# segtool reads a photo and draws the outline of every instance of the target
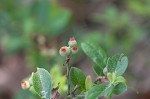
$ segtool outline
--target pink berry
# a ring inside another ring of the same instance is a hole
[[[30,83],[28,81],[25,81],[21,82],[21,85],[22,89],[28,89],[30,87]]]
[[[77,46],[73,46],[72,48],[71,46],[71,50],[73,54],[75,54],[79,51],[78,50]]]
[[[71,37],[68,43],[69,46],[71,47],[76,45],[77,43],[74,37]]]
[[[66,56],[70,54],[70,47],[64,46],[60,48],[59,52],[61,56]]]

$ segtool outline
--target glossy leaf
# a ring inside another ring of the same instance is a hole
[[[112,85],[107,87],[106,88],[103,92],[102,94],[109,99],[111,98],[112,93],[114,89],[114,86]]]
[[[116,79],[116,73],[114,72],[112,73],[108,73],[107,76],[108,79],[111,84],[113,84]]]
[[[70,78],[71,82],[73,85],[74,86],[79,85],[79,88],[77,88],[81,91],[85,91],[85,81],[86,77],[83,72],[79,69],[74,67],[72,67],[70,71]]]
[[[128,65],[128,60],[127,56],[124,56],[118,61],[116,69],[117,76],[119,76],[123,74],[126,70]]]
[[[118,76],[120,77],[117,77],[115,82],[116,84],[121,82],[124,83],[126,82],[125,78],[122,76]]]
[[[92,59],[93,63],[94,62],[103,69],[106,65],[107,56],[105,52],[101,47],[97,45],[92,43],[86,42],[87,43],[82,43],[81,46],[83,50],[88,57]]]
[[[108,63],[108,67],[107,65],[108,71],[108,72],[112,73],[113,72],[116,70],[117,64],[117,63],[124,54],[116,54],[116,55],[110,58],[109,57]]]
[[[97,76],[104,76],[103,71],[103,69],[99,66],[95,65],[91,68],[93,68],[93,70]]]
[[[105,86],[100,84],[101,85],[96,85],[92,87],[91,88],[90,90],[86,92],[85,99],[97,99],[100,94],[105,90]]]
[[[37,93],[32,85],[29,89],[29,92],[30,90],[33,94],[37,94]]]
[[[37,68],[37,72],[33,74],[33,79],[32,77],[33,81],[33,86],[37,94],[43,99],[50,99],[50,97],[51,93],[50,95],[52,88],[51,78],[49,72],[42,68]]]
[[[127,87],[125,83],[120,83],[116,85],[113,91],[114,94],[118,95],[126,91],[127,91]]]
[[[128,60],[127,56],[124,56],[124,54],[118,54],[114,56],[108,60],[108,68],[107,66],[108,72],[110,72],[111,73],[116,71],[117,76],[119,76],[123,74],[126,70],[128,65]]]

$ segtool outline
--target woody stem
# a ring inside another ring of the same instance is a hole
[[[71,69],[70,65],[70,61],[68,61],[67,64],[67,76],[66,74],[67,78],[68,91],[68,95],[70,95],[70,90],[71,86],[70,81],[70,67]],[[69,55],[68,57],[67,55],[67,59],[70,59]]]

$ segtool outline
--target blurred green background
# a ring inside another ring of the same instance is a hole
[[[122,52],[126,54],[129,58],[129,66],[127,71],[125,75],[128,81],[128,85],[132,87],[125,93],[120,96],[113,96],[112,99],[150,99],[150,0],[0,0],[0,99],[38,99],[38,97],[26,90],[25,91],[21,89],[20,84],[21,80],[30,75],[32,71],[36,71],[36,67],[41,67],[49,70],[52,76],[54,86],[57,86],[57,82],[61,82],[60,92],[64,97],[66,90],[65,74],[66,70],[62,65],[65,59],[66,58],[61,57],[58,52],[60,47],[66,45],[70,37],[74,36],[78,42],[79,50],[78,54],[73,57],[71,65],[76,66],[80,68],[84,71],[86,75],[92,75],[94,81],[96,77],[92,71],[92,65],[91,61],[87,58],[83,52],[80,47],[80,43],[86,41],[90,41],[98,44],[104,48],[107,53],[111,56],[117,53]],[[139,95],[131,89],[136,88],[139,92]]]

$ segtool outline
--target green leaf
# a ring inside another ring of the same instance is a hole
[[[12,98],[15,99],[40,99],[36,96],[38,95],[33,94],[28,90],[20,90],[22,91],[18,91],[18,93]]]
[[[108,73],[107,76],[108,79],[111,84],[113,84],[116,79],[116,72],[112,72],[114,73]]]
[[[85,82],[86,90],[86,91],[90,90],[90,89],[92,86],[92,79],[90,75],[89,74],[86,78]]]
[[[126,70],[128,65],[128,60],[127,56],[124,56],[118,61],[116,69],[117,76],[119,76],[123,74]]]
[[[108,72],[107,77],[110,83],[111,82],[112,84],[113,80],[112,75],[113,74],[109,73]]]
[[[113,91],[114,94],[118,95],[126,91],[127,91],[127,87],[125,83],[120,83],[116,85]]]
[[[37,93],[32,85],[29,89],[29,92],[30,90],[33,94],[37,94]]]
[[[84,96],[82,94],[81,96],[79,95],[74,98],[73,99],[84,99]],[[73,98],[69,98],[71,99]]]
[[[79,85],[79,88],[77,88],[81,91],[85,91],[85,81],[86,77],[83,72],[79,69],[74,67],[72,67],[70,71],[70,78],[71,82],[73,85],[74,86]]]
[[[52,84],[50,75],[48,71],[42,68],[37,68],[37,72],[33,74],[33,79],[32,77],[33,82],[33,86],[38,95],[43,99],[50,99],[50,95],[52,88]]]
[[[117,77],[115,82],[116,84],[121,82],[124,83],[126,82],[125,78],[122,76],[118,76],[120,77]]]
[[[104,76],[103,71],[103,70],[100,66],[96,65],[95,65],[91,68],[93,68],[93,70],[97,76]]]
[[[102,92],[105,90],[105,86],[100,84],[98,85],[96,85],[92,87],[91,88],[90,90],[86,92],[85,99],[97,99],[97,98],[101,93]]]
[[[92,43],[86,42],[87,43],[82,43],[81,46],[83,50],[88,57],[92,59],[93,63],[94,62],[103,69],[106,65],[107,56],[104,50],[99,46]]]
[[[110,72],[111,73],[116,71],[117,75],[118,76],[122,75],[126,70],[128,65],[128,60],[127,56],[124,56],[124,54],[118,54],[114,56],[108,60],[108,65],[107,69],[108,67],[108,72]]]
[[[114,90],[114,86],[113,85],[106,87],[106,89],[101,93],[105,96],[109,98],[107,99],[110,99],[113,91]]]
[[[51,77],[53,82],[52,81],[52,85],[55,86],[53,87],[58,86],[59,81],[60,82],[59,86],[60,85],[58,90],[60,94],[64,94],[67,90],[66,77],[67,76],[63,75],[61,71],[62,71],[62,67],[58,66],[59,65],[54,65],[50,70]]]
[[[111,73],[115,71],[117,66],[117,63],[119,60],[124,54],[117,54],[111,58],[109,58],[108,63],[108,68],[107,66],[108,72],[110,72]]]

